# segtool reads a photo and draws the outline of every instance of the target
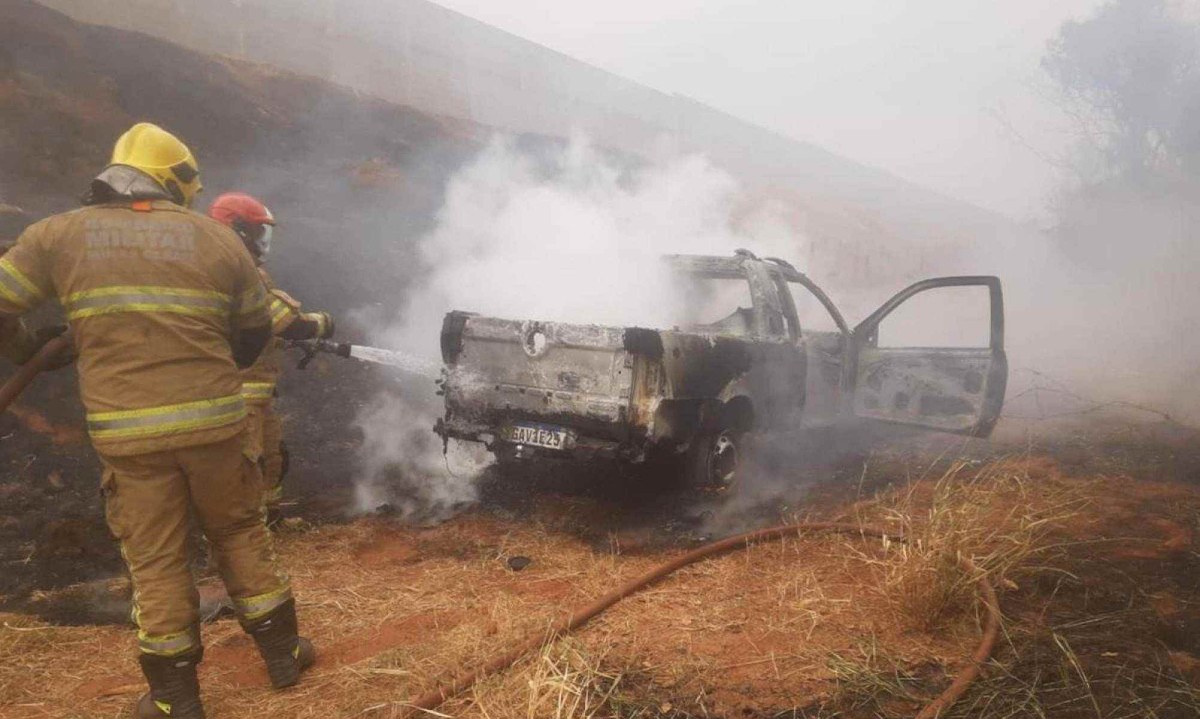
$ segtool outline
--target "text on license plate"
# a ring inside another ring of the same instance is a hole
[[[560,428],[542,425],[515,424],[509,430],[509,441],[516,444],[522,444],[552,449],[565,449],[568,435],[567,431]]]

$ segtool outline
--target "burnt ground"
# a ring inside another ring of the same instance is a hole
[[[487,470],[478,481],[478,502],[457,512],[418,516],[408,523],[386,513],[369,518],[352,513],[354,479],[361,473],[356,415],[380,393],[427,380],[397,376],[393,370],[324,357],[304,372],[287,371],[281,403],[293,456],[287,512],[294,522],[283,538],[290,564],[337,567],[332,575],[305,576],[304,593],[321,597],[348,572],[369,587],[392,582],[465,582],[463,590],[487,607],[516,591],[526,612],[584,600],[605,585],[555,578],[574,574],[573,566],[618,557],[627,572],[662,561],[680,550],[724,535],[802,518],[854,519],[861,503],[933,483],[957,462],[978,473],[1006,458],[1031,463],[1026,484],[1068,488],[1072,515],[1055,523],[1050,550],[1029,560],[1001,597],[1008,624],[993,667],[952,716],[1193,717],[1200,702],[1200,542],[1200,442],[1195,431],[1170,422],[1109,415],[1046,422],[1004,421],[991,442],[930,435],[863,437],[839,445],[824,437],[765,459],[759,478],[731,494],[683,487],[653,472],[551,463],[524,472]],[[95,460],[87,447],[70,370],[40,379],[13,411],[0,416],[0,563],[0,610],[9,622],[47,622],[91,641],[120,642],[127,636],[128,587],[114,546],[103,524]],[[779,670],[797,683],[793,695],[778,694],[751,671],[723,690],[721,680],[686,669],[727,653],[756,668],[762,657],[728,641],[737,634],[692,635],[689,654],[681,659],[604,634],[608,661],[620,664],[628,705],[644,712],[649,697],[671,696],[672,716],[706,716],[680,692],[724,690],[725,716],[908,716],[918,697],[942,687],[957,650],[928,635],[839,614],[848,605],[880,613],[867,569],[843,572],[806,559],[804,566],[842,587],[845,604],[829,605],[830,631],[810,649],[850,662],[823,679],[795,668]],[[356,648],[349,639],[335,644],[335,665],[391,670],[397,650],[420,637],[463,633],[470,621],[448,609],[407,609],[413,616],[381,630],[357,629],[375,638]],[[500,556],[532,558],[528,587],[435,573],[440,562],[486,569]],[[757,600],[747,597],[701,610],[680,599],[676,610],[714,628],[728,625],[728,613],[751,611]],[[649,600],[637,603],[636,635],[654,638],[662,648],[678,642],[678,627],[665,626]],[[110,666],[83,672],[105,692],[136,685],[136,674]],[[341,595],[319,600],[347,608],[359,624],[376,616],[371,604],[355,608]],[[640,662],[676,667],[677,679],[623,665],[648,653]],[[740,581],[750,588],[782,568],[768,564]],[[970,628],[952,624],[955,647],[974,642]],[[228,622],[218,621],[209,632],[236,643]],[[117,713],[121,692],[93,699]],[[313,696],[345,708],[323,683]],[[317,616],[326,643],[341,632]],[[476,657],[482,648],[459,647],[448,656]],[[832,660],[808,659],[825,670]],[[353,582],[357,594],[376,597]],[[243,691],[237,682],[220,691]]]
[[[619,541],[624,551],[656,551],[693,544],[780,521],[791,515],[855,498],[846,492],[870,493],[892,480],[863,475],[864,447],[845,447],[833,457],[774,457],[768,470],[773,480],[744,487],[737,496],[682,486],[666,468],[632,469],[615,464],[592,465],[551,462],[511,471],[492,467],[479,478],[476,510],[513,523],[529,519],[547,502],[563,501],[578,509],[563,528],[603,552]],[[102,501],[98,491],[100,464],[86,442],[72,371],[41,377],[11,411],[0,416],[0,443],[5,481],[0,482],[0,575],[0,608],[28,611],[65,624],[123,621],[124,611],[114,612],[106,603],[97,613],[90,588],[81,599],[71,593],[55,594],[55,590],[87,582],[101,583],[124,574],[120,557],[103,521]],[[304,372],[289,370],[281,384],[280,412],[285,416],[291,459],[284,515],[312,524],[344,524],[362,517],[354,508],[354,481],[362,472],[358,453],[363,436],[354,424],[359,411],[380,391],[394,390],[398,379],[389,369],[322,357]],[[441,511],[412,518],[417,523],[436,523],[450,516]],[[406,377],[404,383],[423,383],[425,379]],[[383,505],[380,516],[391,514]]]
[[[631,572],[715,536],[803,517],[849,520],[877,498],[922,492],[957,464],[968,475],[1011,461],[1021,466],[1018,495],[1066,497],[1047,540],[1049,548],[1006,577],[1002,600],[1007,626],[993,666],[952,716],[1193,717],[1200,702],[1192,684],[1200,679],[1200,568],[1195,537],[1200,528],[1200,448],[1193,431],[1167,423],[1096,422],[1002,428],[993,442],[923,436],[895,438],[852,449],[828,461],[793,462],[779,482],[734,495],[697,491],[649,475],[612,468],[550,464],[530,473],[487,472],[480,480],[478,505],[418,527],[388,516],[352,517],[345,510],[355,469],[353,436],[346,438],[351,408],[337,426],[304,425],[290,495],[293,526],[281,537],[290,563],[307,565],[301,575],[317,634],[333,644],[329,678],[318,681],[307,700],[348,708],[329,683],[343,665],[368,678],[406,665],[417,637],[457,637],[470,623],[466,615],[440,605],[421,610],[425,589],[419,589],[401,618],[364,634],[330,640],[323,607],[341,605],[356,626],[380,619],[367,599],[378,585],[468,582],[466,592],[494,612],[514,595],[527,610],[582,601],[604,585],[562,578],[614,557]],[[919,700],[943,685],[957,655],[973,642],[971,628],[952,621],[931,634],[869,621],[845,607],[878,616],[883,610],[868,569],[826,564],[842,550],[834,543],[803,562],[850,603],[828,605],[829,636],[818,631],[805,651],[825,651],[824,668],[808,671],[777,649],[793,693],[771,676],[739,668],[726,683],[703,672],[703,656],[728,656],[734,665],[760,668],[774,631],[722,629],[736,612],[779,610],[754,598],[769,590],[699,608],[667,586],[582,635],[580,642],[606,647],[596,672],[623,671],[622,710],[596,716],[908,716]],[[4,442],[22,441],[26,479],[58,471],[58,480],[23,487],[19,505],[4,503],[5,526],[21,522],[22,541],[1,544],[14,573],[5,572],[7,623],[48,619],[52,626],[100,623],[70,631],[80,641],[120,641],[124,584],[109,580],[121,574],[101,523],[91,467],[53,461],[69,436],[61,426],[25,412]],[[137,674],[96,667],[74,693],[115,712]],[[707,591],[779,586],[773,559],[744,577],[718,580],[730,568],[686,575],[680,583],[718,582]],[[711,629],[691,637],[677,666],[666,648],[680,641],[679,630],[653,608],[661,602]],[[240,643],[227,622],[209,628],[215,658],[241,667]],[[493,575],[494,562],[516,556],[530,557],[532,567],[521,574]],[[711,695],[705,711],[687,698],[698,683]],[[214,692],[245,692],[249,685],[217,679]],[[316,390],[345,398],[346,386],[329,379]],[[748,631],[759,654],[729,641]],[[333,364],[329,372],[365,372],[372,378],[375,369]],[[514,607],[494,615],[505,637]],[[475,657],[484,648],[454,645],[453,652]],[[479,706],[504,692],[490,685]],[[627,656],[653,668],[629,668]],[[352,587],[340,595],[327,581]],[[410,691],[397,684],[383,696]],[[637,621],[633,636],[621,622]],[[647,697],[665,698],[647,710]],[[627,639],[643,635],[651,647]],[[469,704],[456,709],[473,717]]]
[[[59,622],[89,622],[88,608],[78,615],[74,604],[44,606],[37,601],[43,593],[75,584],[122,576],[123,564],[104,522],[99,487],[100,464],[87,442],[75,378],[71,369],[40,377],[9,411],[0,415],[0,548],[0,608],[34,607]],[[361,437],[352,426],[357,412],[382,383],[391,383],[378,369],[339,360],[337,367],[327,360],[316,363],[305,373],[291,373],[284,379],[282,392],[295,391],[279,405],[288,419],[288,442],[293,446],[287,512],[314,522],[347,521],[353,479],[358,469],[355,452]],[[289,416],[300,406],[321,407],[316,416]]]
[[[774,451],[763,462],[758,475],[732,493],[700,490],[680,484],[665,468],[633,469],[614,464],[593,465],[552,462],[512,470],[491,467],[478,478],[475,509],[505,521],[520,522],[533,516],[548,502],[564,502],[578,508],[564,529],[602,551],[619,541],[625,551],[651,551],[691,545],[808,514],[829,514],[857,500],[917,478],[935,476],[963,457],[979,463],[1019,453],[1051,457],[1068,473],[1081,476],[1122,477],[1200,487],[1200,446],[1194,430],[1169,422],[1090,417],[1084,422],[1031,423],[1020,421],[1003,422],[992,442],[922,434],[863,435],[851,438],[789,438],[787,451]],[[67,370],[40,379],[11,412],[0,415],[0,464],[0,565],[0,608],[34,609],[61,623],[90,622],[88,614],[30,604],[31,599],[74,584],[119,577],[124,568],[104,524],[98,488],[99,463],[87,445],[73,375]],[[312,524],[344,524],[362,518],[353,501],[354,482],[362,473],[359,454],[362,436],[354,423],[363,406],[380,393],[428,380],[396,374],[392,369],[322,357],[305,372],[289,369],[281,385],[280,411],[285,415],[291,458],[285,515]],[[438,523],[450,514],[412,517],[416,523]],[[391,514],[384,505],[379,516]]]
[[[1180,688],[1200,679],[1200,556],[1194,534],[1200,530],[1200,444],[1195,431],[1170,423],[1091,418],[1077,423],[1002,425],[994,442],[919,435],[858,442],[825,459],[812,446],[766,461],[771,481],[757,480],[732,495],[684,487],[652,472],[550,463],[531,471],[487,470],[478,482],[478,503],[461,515],[420,519],[424,524],[483,525],[487,534],[504,535],[529,525],[587,548],[597,556],[612,554],[649,561],[719,536],[804,517],[843,518],[859,501],[940,476],[956,461],[978,468],[1008,456],[1052,463],[1054,476],[1072,477],[1093,515],[1077,527],[1068,520],[1060,530],[1062,545],[1047,554],[1002,598],[1010,633],[995,654],[999,667],[980,684],[979,702],[988,690],[1008,698],[986,700],[1011,709],[1022,695],[1054,717],[1101,716],[1194,716]],[[119,559],[102,522],[95,461],[86,452],[77,409],[46,415],[34,407],[70,407],[71,383],[44,377],[13,413],[0,416],[6,481],[0,487],[1,609],[63,625],[123,625],[128,602]],[[328,358],[305,373],[290,372],[284,388],[293,458],[287,513],[310,530],[369,527],[370,536],[359,543],[365,572],[391,553],[388,527],[406,525],[386,515],[367,520],[349,512],[360,438],[352,424],[359,407],[395,379],[386,370]],[[891,695],[937,685],[942,672],[908,667],[863,690],[870,696],[848,699],[849,716],[902,716],[908,703]],[[469,542],[455,551],[420,541],[394,550],[409,563],[424,552],[452,551],[470,559]],[[504,551],[543,562],[546,549],[530,539],[531,547],[509,546]],[[825,696],[795,715],[820,716],[831,700]],[[304,406],[322,407],[322,411],[305,417]],[[1157,702],[1154,714],[1138,703]]]

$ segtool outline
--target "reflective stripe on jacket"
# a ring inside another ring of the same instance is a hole
[[[272,295],[269,305],[269,309],[271,316],[273,331],[277,334],[281,332],[294,322],[297,316],[294,309],[277,296]]]
[[[282,370],[283,350],[283,342],[276,338],[271,341],[252,366],[242,371],[242,396],[249,403],[270,403],[275,395],[275,387]],[[289,327],[301,316],[299,303],[275,286],[271,277],[264,268],[259,266],[258,270],[267,299],[267,308],[271,317],[272,331],[275,335],[279,335]]]
[[[106,455],[132,455],[221,441],[240,431],[245,415],[242,379],[232,357],[231,343],[240,329],[270,325],[264,287],[247,249],[228,227],[169,202],[138,200],[91,206],[51,217],[28,228],[0,261],[0,317],[18,316],[53,296],[60,300],[70,324],[76,348],[80,390],[93,443]],[[13,339],[0,337],[0,346]]]
[[[90,435],[95,439],[155,436],[225,426],[244,419],[246,415],[245,402],[240,394],[225,397],[178,404],[132,410],[87,414],[87,422]]]
[[[274,396],[276,383],[272,382],[243,382],[241,397],[247,402],[266,402],[271,400]]]
[[[229,313],[233,298],[222,293],[164,287],[132,286],[111,286],[77,293],[63,298],[63,306],[69,320],[118,312],[169,312],[184,314],[224,316]]]
[[[0,297],[6,300],[20,311],[27,311],[40,303],[44,296],[38,287],[34,284],[19,270],[8,259],[0,258]]]

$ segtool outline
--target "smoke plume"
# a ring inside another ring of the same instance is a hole
[[[694,320],[705,304],[670,282],[659,256],[668,252],[729,255],[736,247],[791,260],[826,288],[853,324],[910,281],[942,274],[999,274],[1005,283],[1007,333],[1015,416],[1080,409],[1081,403],[1063,392],[1045,401],[1068,400],[1062,406],[1031,408],[1025,390],[1048,376],[1099,401],[1159,401],[1173,412],[1187,413],[1178,392],[1198,348],[1183,329],[1193,301],[1183,302],[1177,277],[1163,281],[1161,267],[1193,256],[1179,251],[1182,236],[1157,222],[1156,241],[1136,249],[1127,242],[1108,243],[1122,258],[1091,266],[1072,258],[1046,234],[998,220],[994,236],[939,244],[892,240],[879,255],[906,260],[875,268],[862,282],[838,282],[841,268],[858,262],[853,247],[807,233],[803,216],[777,198],[764,199],[700,155],[678,156],[640,165],[603,153],[578,136],[564,146],[530,148],[498,137],[450,179],[433,228],[419,240],[416,251],[423,273],[397,318],[361,311],[357,322],[373,328],[372,342],[436,359],[442,317],[452,308],[507,318],[668,327]],[[473,497],[473,480],[489,460],[483,455],[462,456],[452,443],[448,471],[440,442],[429,430],[443,410],[430,381],[403,382],[403,391],[385,393],[360,415],[358,423],[365,437],[358,503],[362,510],[387,502],[409,516],[460,505]],[[898,331],[895,346],[981,346],[987,338],[987,293],[934,292],[880,331]],[[1092,216],[1098,234],[1109,237],[1150,227],[1146,214],[1118,204]],[[822,311],[797,288],[797,301],[805,329],[829,329],[818,319]],[[712,304],[723,315],[743,300],[722,297]],[[921,253],[920,263],[903,255]]]
[[[748,221],[736,222],[744,197],[738,181],[700,156],[684,156],[636,166],[600,152],[579,136],[566,145],[536,150],[520,149],[511,138],[497,138],[450,180],[434,228],[418,242],[419,261],[426,270],[397,318],[381,318],[376,310],[356,312],[356,323],[375,328],[371,339],[376,344],[436,358],[442,317],[451,309],[515,318],[651,326],[676,324],[684,308],[659,259],[663,253],[711,253],[727,255],[739,247],[786,257],[794,254],[796,239],[781,232],[769,209],[751,213]],[[403,391],[385,393],[359,415],[358,424],[364,435],[362,474],[355,493],[360,511],[388,502],[405,514],[421,514],[469,501],[473,497],[472,480],[487,462],[476,454],[464,459],[452,446],[453,474],[447,471],[440,441],[429,431],[442,409],[431,382],[404,382]]]
[[[380,340],[391,346],[435,348],[442,317],[448,309],[475,311],[497,316],[592,323],[662,325],[674,320],[679,311],[659,257],[666,252],[731,254],[734,248],[745,247],[771,254],[771,246],[756,247],[762,239],[736,231],[732,222],[741,197],[739,182],[701,156],[683,156],[647,166],[625,167],[576,136],[569,145],[536,153],[519,150],[510,139],[496,139],[470,164],[451,179],[435,229],[420,241],[419,252],[428,273],[398,322],[384,330]]]
[[[487,463],[479,453],[456,453],[443,456],[441,441],[431,430],[438,408],[435,399],[420,391],[425,382],[404,391],[382,393],[360,412],[355,423],[365,437],[361,451],[361,473],[354,487],[354,501],[358,511],[383,511],[411,521],[437,521],[474,502],[476,495],[472,480]]]

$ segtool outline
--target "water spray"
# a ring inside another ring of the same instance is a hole
[[[303,355],[298,364],[298,368],[304,369],[321,353],[329,354],[375,364],[379,364],[398,368],[410,373],[425,377],[436,378],[440,376],[442,371],[442,362],[399,351],[347,343],[339,343],[326,340],[289,341],[289,346],[300,349]]]

